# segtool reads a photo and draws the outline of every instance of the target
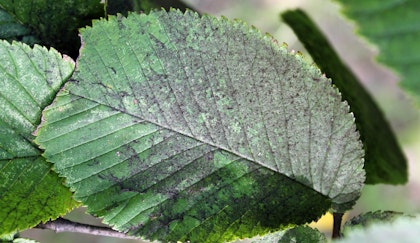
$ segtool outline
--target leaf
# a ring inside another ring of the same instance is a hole
[[[12,234],[8,235],[1,235],[0,238],[0,242],[5,243],[5,242],[16,243],[39,243],[36,241],[32,240],[23,238],[19,238],[19,235],[17,234]]]
[[[347,100],[356,118],[356,125],[364,145],[365,157],[366,183],[369,184],[386,183],[391,184],[399,184],[406,183],[408,178],[407,165],[406,159],[391,129],[382,112],[370,95],[353,74],[340,59],[329,42],[318,28],[306,14],[301,10],[289,11],[282,14],[283,19],[294,31],[300,40],[304,45],[322,71],[329,77],[342,93],[343,99]]]
[[[30,239],[21,238],[17,238],[19,239],[15,239],[14,238],[13,243],[36,243],[38,242]]]
[[[266,235],[261,237],[256,237],[250,240],[253,243],[288,243],[293,242],[306,243],[327,242],[325,235],[320,232],[316,229],[312,228],[308,226],[297,226],[290,229],[284,231],[272,233]]]
[[[358,197],[364,180],[363,153],[352,115],[338,93],[316,68],[307,64],[298,56],[293,56],[267,36],[263,37],[258,31],[240,22],[206,16],[201,18],[194,12],[160,11],[145,15],[132,14],[125,18],[120,16],[94,22],[93,27],[81,30],[83,45],[75,73],[53,105],[47,108],[36,141],[45,151],[44,155],[75,192],[75,197],[88,206],[88,210],[119,230],[150,239],[159,239],[165,241],[219,242],[248,237],[316,219],[332,206],[337,210],[347,210]]]
[[[78,203],[71,199],[72,193],[63,184],[63,180],[51,171],[51,165],[45,161],[36,145],[31,141],[35,138],[31,134],[40,122],[42,109],[50,103],[64,81],[68,79],[74,68],[73,62],[68,58],[63,59],[59,53],[52,49],[48,50],[37,45],[32,49],[26,45],[18,43],[10,44],[5,41],[0,41],[0,107],[1,111],[0,116],[0,219],[0,235],[14,232],[18,230],[23,230],[64,214]]]
[[[344,226],[345,230],[348,230],[357,227],[361,227],[365,228],[369,225],[373,223],[382,222],[391,222],[400,217],[404,216],[408,217],[410,217],[400,212],[388,211],[377,211],[373,212],[368,212],[357,216],[346,222]]]
[[[24,25],[33,30],[33,34],[40,40],[43,45],[57,49],[62,53],[68,54],[74,58],[78,57],[78,51],[80,47],[80,40],[78,37],[78,29],[91,23],[91,20],[104,16],[104,5],[100,3],[100,0],[75,0],[61,1],[39,0],[0,0],[0,7],[13,16],[17,20]]]
[[[366,227],[359,227],[352,230],[346,233],[345,237],[335,242],[342,243],[364,242],[379,243],[406,242],[408,243],[412,242],[413,243],[417,242],[420,237],[420,231],[418,230],[420,227],[420,221],[419,217],[413,218],[401,216],[400,218],[397,218],[391,222],[387,221],[383,222],[376,222]]]
[[[378,61],[384,64],[398,72],[402,79],[401,86],[415,97],[418,105],[420,102],[420,82],[418,77],[420,73],[418,67],[420,60],[420,16],[417,11],[420,7],[420,2],[416,0],[408,0],[404,1],[396,0],[379,1],[373,0],[364,1],[360,3],[356,1],[342,0],[335,0],[343,6],[343,13],[357,24],[359,33],[379,48],[379,52]]]
[[[28,44],[34,44],[38,42],[38,41],[35,37],[31,35],[31,30],[17,21],[9,14],[4,10],[0,8],[0,39],[4,39],[9,41],[9,42],[13,40],[18,40]]]

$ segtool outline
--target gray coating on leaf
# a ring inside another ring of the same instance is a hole
[[[0,160],[31,156],[39,156],[39,151],[31,141],[34,137],[31,134],[40,122],[42,109],[50,103],[62,84],[71,74],[75,65],[71,59],[63,60],[62,56],[56,51],[52,49],[48,50],[37,45],[32,49],[27,45],[20,43],[9,44],[5,41],[1,41],[0,46],[0,110],[3,110],[0,114]]]
[[[339,92],[331,86],[330,81],[320,75],[319,70],[304,63],[299,57],[293,59],[284,48],[278,47],[268,35],[261,39],[260,34],[256,29],[249,29],[243,23],[217,19],[207,16],[200,18],[191,12],[184,14],[174,11],[169,14],[162,12],[155,12],[150,15],[133,15],[128,18],[115,17],[109,22],[96,22],[96,28],[111,28],[106,38],[90,35],[90,28],[81,33],[99,46],[114,45],[110,51],[79,61],[104,64],[90,67],[92,76],[78,75],[85,70],[78,70],[74,79],[78,80],[67,87],[73,94],[90,99],[144,119],[157,125],[228,151],[297,180],[332,198],[334,203],[340,204],[356,200],[364,180],[362,145],[355,130],[354,119],[348,112],[347,104],[341,102]],[[136,38],[131,38],[123,45],[115,45],[120,37],[114,33],[136,33]],[[81,57],[85,55],[82,48]]]
[[[36,141],[45,149],[45,154],[75,193],[75,197],[83,202],[93,214],[104,217],[104,221],[119,230],[151,239],[212,242],[225,241],[252,236],[317,219],[332,205],[342,210],[358,197],[364,179],[362,147],[355,130],[354,119],[337,91],[318,69],[305,63],[300,57],[289,54],[286,49],[278,46],[274,40],[239,22],[198,15],[189,11],[184,14],[178,11],[165,12],[161,11],[147,15],[111,16],[108,21],[95,21],[92,26],[81,31],[83,44],[75,73],[52,106],[45,110],[43,123]]]
[[[0,174],[0,235],[23,230],[33,227],[42,222],[57,218],[76,206],[76,202],[72,198],[72,193],[63,184],[63,179],[51,170],[51,165],[41,156],[41,152],[32,141],[34,137],[32,133],[41,121],[41,112],[53,99],[61,86],[69,77],[73,73],[74,63],[71,59],[62,56],[54,49],[47,50],[46,48],[36,45],[32,48],[25,44],[15,42],[11,44],[5,41],[0,41]]]

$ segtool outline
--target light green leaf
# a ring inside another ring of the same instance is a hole
[[[23,238],[19,238],[19,234],[11,233],[13,234],[1,235],[0,238],[0,242],[5,243],[9,243],[7,242],[14,243],[39,243],[36,241],[32,240]]]
[[[376,0],[359,1],[345,0],[335,0],[343,5],[343,13],[351,19],[355,21],[358,26],[358,32],[379,48],[379,53],[378,60],[398,72],[402,79],[401,85],[414,96],[420,105],[420,82],[419,77],[420,73],[418,68],[420,61],[420,15],[418,11],[420,8],[420,1],[416,0],[388,0],[384,1]]]
[[[80,40],[78,36],[78,28],[91,24],[91,20],[105,16],[104,6],[100,0],[71,0],[61,1],[39,0],[0,0],[0,7],[13,16],[18,21],[32,30],[34,35],[41,41],[40,43],[49,47],[53,47],[63,53],[71,56],[75,59],[78,55],[78,51],[80,47]]]
[[[268,234],[261,237],[256,237],[251,239],[251,243],[288,243],[292,242],[307,243],[322,243],[327,242],[325,235],[320,232],[316,229],[312,228],[308,226],[297,226],[290,229],[283,231]]]
[[[17,238],[19,239],[15,239],[11,242],[16,243],[38,243],[37,241],[29,239],[21,238]]]
[[[386,183],[391,184],[399,184],[406,183],[408,178],[407,163],[404,155],[391,129],[382,112],[370,95],[344,63],[340,59],[331,45],[318,28],[306,14],[301,10],[283,12],[282,17],[287,24],[291,27],[309,52],[319,67],[332,81],[338,88],[341,92],[344,99],[349,102],[350,108],[356,118],[356,126],[361,135],[361,139],[364,144],[365,156],[366,184]]]
[[[40,122],[42,109],[52,102],[61,85],[68,79],[74,68],[73,62],[68,58],[63,58],[54,50],[48,50],[36,45],[33,50],[27,45],[16,43],[11,45],[5,41],[0,41],[0,107],[1,111],[0,116],[0,219],[0,235],[9,233],[35,226],[40,222],[55,218],[65,213],[77,204],[71,198],[72,194],[69,189],[63,186],[63,180],[51,171],[51,164],[47,163],[41,156],[41,152],[33,142],[33,137],[32,133]]]
[[[332,206],[337,210],[347,210],[358,197],[364,180],[362,146],[347,104],[342,102],[340,94],[316,68],[305,63],[300,56],[293,56],[271,38],[240,22],[206,16],[201,18],[193,12],[162,11],[149,14],[111,17],[109,21],[95,21],[92,28],[81,30],[83,45],[75,73],[53,105],[44,111],[44,120],[36,141],[45,149],[45,155],[75,192],[75,197],[83,202],[93,214],[104,217],[104,221],[119,230],[151,239],[211,242],[224,241],[253,236],[315,219]]]

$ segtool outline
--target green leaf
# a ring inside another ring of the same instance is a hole
[[[92,214],[104,217],[104,221],[119,230],[147,238],[168,241],[217,242],[249,237],[316,219],[332,206],[337,210],[347,210],[358,197],[364,180],[362,145],[347,104],[342,102],[340,94],[316,68],[305,63],[300,56],[293,56],[283,47],[279,47],[272,38],[240,22],[206,16],[201,18],[193,12],[161,11],[149,14],[110,17],[108,21],[95,21],[92,28],[83,29],[81,33],[84,43],[75,73],[53,105],[44,111],[44,120],[36,140],[45,150],[45,156],[75,192],[75,197],[83,202]]]
[[[8,13],[4,10],[0,8],[0,39],[4,39],[9,41],[16,40],[21,41],[28,44],[34,44],[39,42],[35,37],[31,35],[31,30],[17,21]]]
[[[100,3],[100,0],[73,0],[61,1],[39,0],[0,0],[0,7],[13,16],[18,21],[32,30],[34,35],[40,40],[42,45],[53,47],[61,52],[69,55],[75,58],[78,56],[78,51],[80,47],[80,40],[78,36],[78,28],[91,24],[91,20],[104,16],[104,5]]]
[[[363,1],[363,2],[347,0],[335,0],[343,5],[343,13],[358,25],[358,32],[372,43],[378,46],[379,51],[378,61],[385,64],[398,72],[402,79],[401,84],[404,88],[416,98],[418,104],[420,104],[420,90],[419,71],[418,67],[420,60],[420,15],[418,11],[420,4],[419,0],[408,0],[404,1],[396,0],[388,0],[384,1],[372,0]]]
[[[23,238],[19,238],[19,234],[17,234],[11,233],[13,234],[1,235],[0,238],[0,242],[4,243],[8,242],[13,243],[39,243],[36,241],[32,240]]]
[[[250,240],[253,243],[288,243],[292,242],[307,243],[317,243],[315,242],[322,243],[327,242],[325,235],[320,232],[316,229],[312,228],[308,226],[297,226],[290,229],[283,231],[268,234],[260,237],[256,237]]]
[[[40,122],[42,109],[51,102],[61,86],[69,77],[73,71],[74,65],[70,58],[62,58],[60,54],[54,50],[48,50],[36,45],[33,50],[27,45],[16,43],[10,44],[5,41],[0,41],[0,107],[1,111],[0,116],[0,219],[0,235],[9,233],[35,226],[40,222],[56,218],[75,206],[76,202],[71,199],[72,194],[69,189],[63,186],[63,180],[51,171],[51,164],[47,163],[41,156],[41,152],[33,142],[33,137],[32,133]]]
[[[369,225],[366,227],[361,227],[355,228],[350,231],[346,233],[345,237],[340,240],[334,241],[340,243],[368,242],[373,243],[383,243],[402,242],[413,243],[418,242],[418,239],[420,239],[420,231],[418,230],[420,227],[420,218],[418,217],[413,218],[401,216],[392,221],[375,222],[374,224]]]
[[[344,63],[340,59],[328,41],[318,28],[306,14],[301,10],[289,11],[282,14],[282,18],[294,31],[300,40],[304,45],[322,71],[329,77],[342,93],[343,99],[347,100],[356,118],[356,126],[361,135],[361,139],[364,143],[365,157],[366,183],[371,184],[383,183],[396,184],[406,183],[408,178],[407,167],[407,163],[402,151],[390,127],[383,114],[370,95]]]

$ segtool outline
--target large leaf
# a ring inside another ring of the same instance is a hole
[[[317,218],[332,205],[337,210],[347,210],[358,197],[364,180],[362,145],[347,104],[342,102],[340,94],[316,68],[303,62],[301,57],[289,54],[286,49],[277,45],[274,40],[241,23],[205,16],[201,18],[193,12],[162,11],[149,14],[110,17],[109,21],[95,21],[92,28],[81,30],[83,45],[75,73],[53,105],[44,112],[44,120],[36,141],[45,149],[45,155],[75,192],[75,197],[83,202],[93,214],[104,217],[104,221],[119,230],[151,239],[211,242],[230,240],[240,237],[249,237],[292,224],[300,224]]]
[[[378,60],[397,71],[402,78],[401,85],[417,99],[418,104],[420,104],[420,78],[419,80],[420,71],[418,67],[420,62],[420,16],[419,12],[420,6],[420,1],[416,0],[388,0],[384,1],[372,0],[361,1],[343,0],[335,0],[343,5],[343,11],[346,16],[355,21],[358,26],[358,32],[379,47],[379,53]]]
[[[353,74],[341,60],[334,50],[331,45],[318,28],[306,14],[300,10],[283,12],[282,17],[287,24],[292,28],[321,70],[329,77],[342,93],[343,98],[348,101],[351,110],[354,114],[356,118],[356,125],[361,135],[361,139],[364,143],[365,157],[366,183],[371,184],[382,183],[397,184],[406,183],[408,178],[407,163],[403,153],[390,127],[383,114],[370,95]]]
[[[74,66],[73,62],[68,58],[64,59],[54,50],[48,50],[37,45],[33,49],[23,44],[16,43],[12,45],[4,41],[0,41],[0,107],[1,111],[0,117],[0,235],[35,226],[40,222],[55,218],[65,213],[76,205],[68,188],[64,187],[63,180],[51,171],[51,165],[43,159],[36,145],[32,143],[33,137],[32,133],[40,122],[43,108],[51,103],[56,93],[64,82],[72,73]]]
[[[100,0],[73,0],[61,1],[39,0],[0,0],[0,7],[13,16],[18,21],[32,30],[31,34],[35,35],[41,42],[40,43],[46,46],[51,46],[57,49],[62,53],[68,54],[74,58],[78,57],[78,51],[80,47],[80,40],[78,36],[78,28],[84,27],[89,24],[91,24],[91,20],[104,16],[104,7]]]

